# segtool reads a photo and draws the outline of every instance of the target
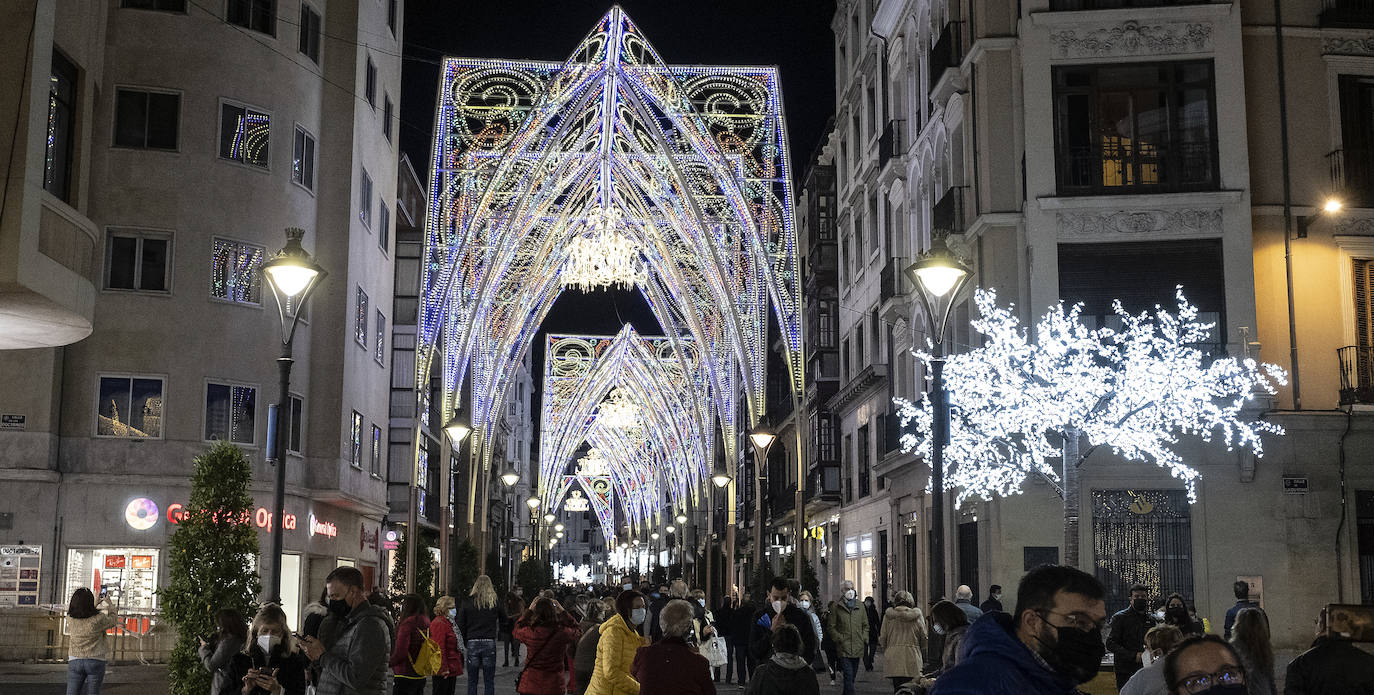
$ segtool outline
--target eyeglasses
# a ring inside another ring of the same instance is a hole
[[[1105,621],[1095,621],[1090,617],[1080,613],[1063,613],[1052,610],[1046,610],[1041,613],[1041,617],[1045,619],[1048,614],[1058,615],[1069,621],[1069,624],[1064,626],[1079,630],[1086,633],[1095,631],[1099,631],[1104,627]]]
[[[1175,684],[1174,688],[1180,688],[1190,695],[1203,692],[1216,685],[1245,685],[1244,671],[1237,667],[1227,667],[1218,672],[1209,674],[1192,674],[1183,678]]]

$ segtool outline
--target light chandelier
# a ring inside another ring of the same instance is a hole
[[[632,400],[624,389],[618,387],[611,390],[607,399],[599,405],[598,418],[602,424],[612,429],[625,430],[639,427],[639,418],[638,407]]]
[[[586,456],[578,458],[578,475],[589,477],[604,477],[609,475],[609,462],[602,455],[598,448],[590,448]]]
[[[614,207],[599,207],[589,215],[589,222],[584,232],[570,240],[568,247],[569,256],[561,270],[560,277],[562,285],[575,287],[582,291],[614,287],[627,289],[646,282],[646,274],[640,259],[640,247],[623,229],[621,211]]]

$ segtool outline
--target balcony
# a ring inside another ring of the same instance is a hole
[[[909,291],[903,270],[911,264],[910,259],[903,257],[891,257],[883,268],[880,275],[880,301],[885,302],[896,297],[904,296]]]
[[[1076,11],[1110,9],[1163,7],[1187,5],[1207,4],[1206,0],[1051,0],[1050,7],[1051,11]]]
[[[1332,189],[1342,195],[1346,205],[1356,207],[1374,207],[1374,157],[1369,149],[1362,148],[1345,148],[1334,150],[1326,155],[1329,167]]]
[[[1347,346],[1337,349],[1340,371],[1340,386],[1339,401],[1340,405],[1365,404],[1374,404],[1374,346]]]
[[[1323,0],[1321,12],[1319,16],[1319,25],[1323,27],[1374,27],[1374,0]]]
[[[840,480],[841,482],[840,468],[837,463],[826,463],[812,467],[807,481],[806,502],[812,504],[818,502],[836,504],[840,502],[841,495]]]
[[[965,229],[964,199],[966,187],[957,186],[949,189],[945,194],[932,208],[932,239],[946,237],[952,234],[962,234]]]
[[[901,118],[887,121],[878,143],[879,167],[880,171],[893,157],[900,157],[906,145],[903,135],[903,131],[906,121]]]
[[[1217,173],[1216,142],[1142,142],[1136,143],[1117,142],[1095,146],[1059,147],[1057,172],[1059,195],[1095,195],[1167,193],[1188,191],[1215,190],[1219,179]]]
[[[945,25],[938,38],[928,53],[928,61],[929,91],[933,93],[945,70],[958,67],[962,61],[963,55],[961,50],[960,31],[960,24],[956,22],[950,22]]]
[[[882,420],[883,426],[883,431],[880,435],[882,439],[882,453],[884,457],[900,450],[901,446],[900,440],[902,433],[901,420],[896,405],[889,404],[889,410]]]
[[[835,396],[831,398],[828,404],[829,409],[839,414],[845,407],[865,394],[871,389],[886,382],[888,374],[888,368],[886,364],[879,363],[865,366],[861,371],[839,389]]]

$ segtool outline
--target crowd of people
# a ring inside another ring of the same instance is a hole
[[[1100,672],[1108,651],[1121,695],[1279,695],[1267,613],[1248,597],[1248,584],[1235,583],[1236,604],[1227,613],[1221,637],[1191,612],[1184,597],[1174,593],[1152,605],[1149,586],[1131,586],[1129,606],[1108,618],[1103,585],[1094,577],[1071,566],[1042,566],[1022,577],[1010,612],[997,584],[979,606],[968,586],[958,587],[953,600],[935,600],[925,615],[910,592],[896,591],[883,614],[847,580],[836,598],[822,606],[794,580],[776,576],[756,603],[749,592],[708,605],[705,592],[678,579],[655,586],[625,578],[619,587],[545,588],[527,598],[518,586],[501,599],[488,576],[479,576],[465,596],[439,596],[431,608],[418,596],[385,597],[375,589],[368,593],[359,570],[343,566],[328,574],[320,599],[306,607],[299,632],[294,632],[280,606],[264,604],[250,621],[229,608],[216,612],[214,634],[199,638],[199,659],[211,678],[211,695],[420,695],[429,681],[434,695],[453,695],[464,674],[469,695],[495,695],[497,642],[504,642],[503,667],[520,667],[513,686],[517,695],[714,695],[722,687],[743,690],[749,695],[819,695],[821,677],[852,695],[859,670],[874,671],[876,653],[882,649],[882,673],[900,695],[1071,695]],[[1331,631],[1325,609],[1317,620],[1315,642],[1286,667],[1284,695],[1374,693],[1374,657]],[[69,646],[68,695],[98,695],[108,656],[105,634],[115,621],[84,587],[73,594],[68,613]]]

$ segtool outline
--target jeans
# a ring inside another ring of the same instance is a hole
[[[468,695],[477,695],[479,673],[483,677],[484,695],[494,695],[495,687],[496,650],[495,641],[490,639],[475,639],[466,641],[465,671],[468,677]]]
[[[67,695],[99,695],[105,674],[107,662],[101,659],[76,659],[68,661]]]
[[[454,695],[456,690],[457,680],[456,676],[443,677],[435,675],[432,679],[432,691],[433,695]]]
[[[855,695],[855,691],[854,684],[860,661],[860,657],[847,657],[841,656],[840,660],[843,671],[843,695]]]
[[[426,679],[422,678],[415,678],[393,677],[393,695],[423,695],[426,683]]]
[[[756,661],[748,654],[748,642],[746,638],[728,643],[729,649],[733,657],[733,661],[736,671],[736,683],[741,685],[746,684],[749,678],[751,678],[756,666]]]
[[[503,637],[504,649],[504,665],[509,666],[510,659],[513,651],[515,659],[515,666],[520,666],[520,643],[516,641],[513,637]]]

